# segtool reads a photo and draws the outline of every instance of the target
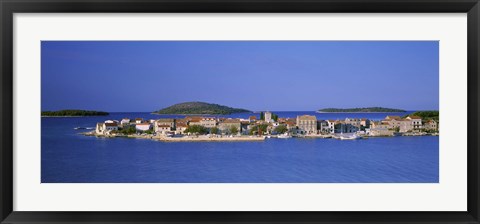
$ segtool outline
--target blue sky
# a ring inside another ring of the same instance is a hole
[[[309,111],[330,107],[348,108],[378,106],[414,110],[439,110],[439,45],[437,41],[42,41],[41,64],[42,110],[79,109],[98,110],[112,112],[147,112],[157,110],[177,103],[189,101],[200,101],[253,110],[290,111]]]

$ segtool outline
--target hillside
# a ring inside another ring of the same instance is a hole
[[[439,120],[439,111],[418,111],[403,117],[412,116],[417,116],[422,118],[422,120],[434,120],[438,122]]]
[[[226,106],[216,104],[212,104],[203,102],[184,102],[186,103],[181,103],[173,105],[169,107],[153,112],[153,113],[158,114],[215,114],[219,114],[223,115],[235,113],[241,113],[250,112],[252,111],[237,108],[233,108]]]
[[[406,111],[401,109],[397,109],[378,107],[367,107],[363,108],[327,108],[318,110],[318,112],[333,113],[360,113],[387,112],[406,112]]]
[[[100,111],[96,111],[78,110],[60,110],[58,111],[43,111],[41,112],[41,116],[51,116],[56,117],[56,116],[60,117],[75,116],[104,116],[109,115],[109,113]]]

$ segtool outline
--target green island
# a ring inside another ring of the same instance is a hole
[[[373,113],[384,112],[382,113],[389,112],[406,112],[405,110],[399,109],[388,108],[380,107],[367,107],[363,108],[326,108],[318,110],[317,112],[324,113]]]
[[[247,113],[252,111],[244,109],[234,108],[222,105],[202,102],[184,102],[167,107],[157,111],[154,111],[153,114],[196,114],[200,115],[204,114],[217,115],[226,115],[234,113]]]
[[[43,111],[41,112],[41,116],[50,117],[69,117],[76,116],[74,117],[83,116],[105,116],[110,114],[107,112],[98,111],[80,110],[60,110],[58,111]]]

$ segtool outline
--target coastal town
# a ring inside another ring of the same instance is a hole
[[[374,137],[439,135],[439,122],[432,119],[423,119],[419,116],[409,115],[404,117],[396,116],[387,116],[381,120],[372,120],[364,118],[347,118],[343,120],[320,120],[314,115],[302,115],[295,118],[283,118],[269,111],[260,113],[260,117],[251,116],[247,119],[206,116],[187,116],[183,118],[166,118],[146,120],[142,118],[124,118],[120,120],[108,120],[96,124],[95,130],[81,133],[88,136],[107,137],[125,137],[142,138],[173,142],[186,141],[260,141],[269,138],[290,138],[294,137],[313,138],[332,138],[345,140]]]

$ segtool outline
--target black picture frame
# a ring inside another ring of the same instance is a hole
[[[197,223],[372,223],[479,223],[479,151],[478,144],[480,137],[477,129],[480,125],[478,118],[479,108],[479,36],[479,18],[480,8],[478,0],[314,0],[222,0],[86,0],[82,1],[74,0],[0,0],[1,22],[1,36],[0,47],[2,51],[0,63],[1,71],[1,114],[0,193],[0,220],[4,223]],[[462,12],[468,14],[468,176],[468,212],[462,212],[25,212],[13,211],[13,139],[13,13],[147,13],[169,12],[192,13],[309,13],[415,13],[421,12],[430,13],[451,13]]]

